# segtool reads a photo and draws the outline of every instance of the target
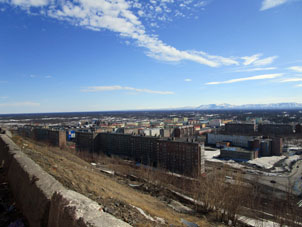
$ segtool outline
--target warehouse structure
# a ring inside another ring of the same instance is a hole
[[[225,142],[230,142],[232,146],[236,146],[241,147],[248,148],[249,144],[249,141],[254,140],[254,137],[252,136],[235,135],[219,134],[209,133],[208,135],[207,133],[206,143],[210,145],[216,145],[216,143]]]
[[[289,124],[259,124],[258,127],[258,132],[264,135],[290,135],[294,133],[294,126]]]
[[[258,158],[258,151],[256,150],[249,150],[238,147],[224,147],[220,152],[220,158],[225,159],[231,159],[237,161],[246,161]]]
[[[225,131],[226,133],[239,134],[254,134],[256,131],[256,124],[252,123],[228,123],[226,124],[225,125]]]

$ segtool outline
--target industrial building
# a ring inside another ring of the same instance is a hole
[[[140,134],[147,136],[160,136],[161,134],[161,128],[148,128],[146,129],[142,129]]]
[[[116,131],[116,133],[127,134],[136,134],[136,136],[139,132],[139,129],[137,128],[123,128],[125,127],[116,129],[115,133]]]
[[[259,156],[263,157],[268,156],[278,156],[282,155],[283,147],[282,138],[274,138],[272,139],[264,139],[260,141],[260,143]]]
[[[252,136],[233,135],[208,133],[210,134],[207,134],[206,143],[210,145],[216,145],[216,143],[221,142],[230,142],[232,147],[233,146],[248,148],[249,145],[248,144],[250,140],[254,140],[254,137]]]
[[[259,124],[258,127],[258,132],[264,135],[290,135],[294,133],[294,129],[293,125],[287,124]]]
[[[181,138],[184,137],[190,137],[194,135],[194,127],[193,125],[189,125],[187,126],[182,126],[174,128],[172,136],[175,137]]]
[[[252,123],[228,123],[226,124],[225,125],[225,131],[226,133],[237,134],[254,134],[256,131],[256,124]]]
[[[220,151],[220,155],[219,157],[223,159],[230,159],[238,161],[246,161],[258,158],[258,151],[250,150],[245,149],[237,147],[225,147]]]
[[[223,125],[221,119],[213,119],[209,121],[208,125],[211,127],[221,127]]]
[[[228,151],[228,146],[236,147],[245,148],[246,150],[258,152],[257,154],[250,156],[250,159],[257,156],[261,157],[266,156],[271,156],[276,155],[278,156],[282,154],[282,146],[283,148],[282,138],[276,137],[269,139],[262,139],[261,137],[245,136],[234,135],[216,134],[208,134],[206,141],[208,145],[214,145],[221,148],[225,149],[226,148],[225,152]],[[236,160],[236,152],[244,152],[238,149],[232,150],[232,153],[229,153],[229,158],[234,157]]]

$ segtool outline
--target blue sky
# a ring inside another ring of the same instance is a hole
[[[295,0],[156,0],[146,1],[130,0],[79,0],[75,1],[57,0],[0,0],[0,113],[122,110],[179,107],[214,103],[245,104],[288,102],[302,102],[302,0]]]

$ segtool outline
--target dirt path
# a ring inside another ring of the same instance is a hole
[[[115,179],[99,171],[89,163],[83,160],[71,153],[51,147],[47,147],[42,144],[37,144],[15,136],[14,140],[22,149],[29,156],[45,170],[53,176],[66,187],[85,195],[103,205],[105,211],[135,226],[165,226],[169,225],[178,226],[183,226],[180,219],[184,219],[202,226],[217,226],[217,224],[213,225],[208,222],[203,218],[197,217],[176,212],[163,201],[150,195],[136,190],[126,185],[120,183]]]

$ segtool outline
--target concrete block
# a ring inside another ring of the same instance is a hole
[[[0,161],[4,163],[5,168],[8,170],[7,175],[10,186],[18,207],[20,208],[23,214],[27,219],[31,227],[78,227],[104,227],[113,226],[128,227],[128,224],[107,213],[103,212],[99,204],[76,192],[65,189],[61,184],[45,171],[18,148],[8,136],[4,135],[0,135]]]
[[[65,190],[54,192],[51,202],[49,217],[49,226],[53,227],[68,226],[86,227],[90,226],[97,227],[109,227],[107,226],[129,227],[130,225],[120,220],[109,214],[104,212],[99,204],[80,194],[76,192],[69,190]]]
[[[8,179],[10,186],[15,198],[19,208],[23,211],[22,212],[27,218],[31,227],[42,226],[48,226],[48,217],[50,205],[50,200],[54,192],[62,189],[64,187],[51,176],[43,170],[34,162],[24,154],[20,153],[14,155],[11,161],[8,173]]]
[[[4,169],[7,174],[7,172],[9,167],[13,156],[16,154],[22,153],[21,152],[18,146],[11,141],[6,135],[2,134],[0,134],[0,164]]]

